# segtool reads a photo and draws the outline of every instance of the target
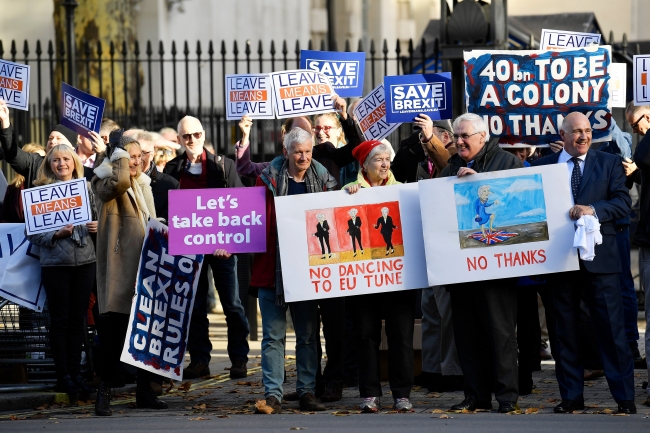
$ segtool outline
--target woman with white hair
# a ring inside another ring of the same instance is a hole
[[[415,290],[370,294],[348,298],[348,305],[355,314],[355,330],[358,338],[359,384],[360,397],[364,398],[359,408],[366,413],[377,413],[380,407],[380,398],[382,394],[380,379],[379,350],[381,339],[382,319],[386,320],[386,333],[388,341],[388,363],[389,383],[394,403],[394,410],[407,412],[412,410],[412,405],[409,400],[414,375],[413,340],[415,301]],[[391,158],[390,145],[374,140],[361,143],[353,152],[361,167],[356,181],[343,187],[351,194],[356,193],[362,188],[401,184],[394,177],[390,170]]]

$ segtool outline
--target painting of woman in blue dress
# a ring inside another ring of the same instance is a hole
[[[489,221],[489,229],[488,233],[493,233],[493,223],[495,216],[495,212],[489,213],[487,212],[487,208],[493,205],[498,205],[499,201],[497,200],[493,201],[489,201],[489,196],[491,193],[489,185],[483,185],[478,188],[478,197],[475,201],[474,207],[476,215],[474,220],[480,224],[483,237],[486,236],[485,226]]]

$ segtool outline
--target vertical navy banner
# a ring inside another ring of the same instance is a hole
[[[166,226],[152,218],[148,225],[141,256],[127,335],[121,356],[121,361],[174,380],[182,380],[182,371],[191,315],[203,259],[203,255],[191,255],[173,256],[168,254],[168,231]]]

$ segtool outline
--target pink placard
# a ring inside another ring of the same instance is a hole
[[[252,188],[224,188],[169,191],[169,252],[173,255],[211,254],[217,249],[224,249],[230,253],[266,252],[266,208],[264,187],[254,187]]]

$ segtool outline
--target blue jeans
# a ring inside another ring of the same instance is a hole
[[[209,321],[207,316],[208,266],[212,268],[216,289],[226,317],[228,341],[227,351],[231,362],[238,361],[248,362],[249,345],[247,339],[249,332],[249,324],[239,297],[239,288],[237,278],[237,258],[235,254],[226,260],[220,260],[211,255],[205,255],[197,289],[191,320],[187,346],[192,362],[197,363],[209,364],[211,357],[212,344],[209,337]]]
[[[629,225],[616,226],[616,237],[620,258],[622,271],[619,275],[621,290],[623,301],[624,323],[628,343],[635,345],[639,338],[637,322],[638,312],[638,306],[633,277],[631,271],[631,263],[630,252],[631,246],[630,242]]]
[[[262,346],[262,371],[266,397],[273,396],[281,401],[283,394],[285,340],[286,330],[286,314],[287,306],[280,307],[275,304],[275,288],[259,288],[258,297],[262,319],[262,329],[263,333]],[[296,390],[300,397],[309,393],[314,394],[315,390],[318,359],[317,351],[318,333],[317,310],[317,301],[304,301],[290,304],[293,322],[296,334],[296,361],[297,377]]]

